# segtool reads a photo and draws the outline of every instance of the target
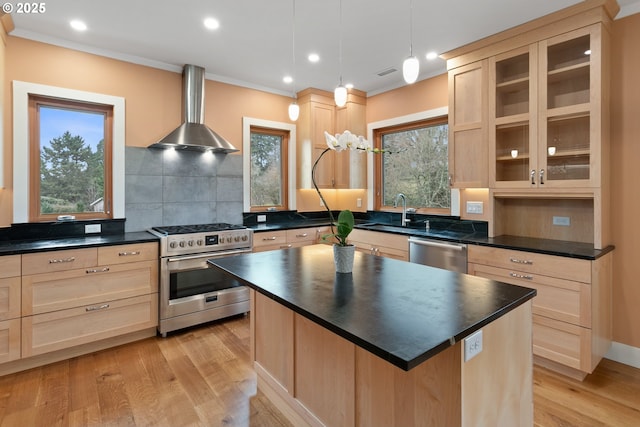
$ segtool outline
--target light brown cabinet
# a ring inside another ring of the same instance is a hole
[[[354,229],[349,236],[348,241],[356,246],[356,250],[373,255],[387,257],[401,260],[408,261],[408,240],[407,236],[359,229]]]
[[[468,249],[469,274],[504,282],[536,289],[538,293],[533,300],[533,351],[537,363],[570,376],[582,379],[594,369],[608,350],[612,340],[611,319],[611,296],[612,252],[592,261],[490,247],[470,245]]]
[[[20,345],[21,339],[20,322],[21,310],[20,306],[21,272],[21,255],[0,256],[0,363],[16,360],[20,358]]]
[[[158,248],[156,243],[138,244],[67,250],[28,254],[22,255],[22,358],[64,349],[157,326],[158,317]]]
[[[328,233],[329,226],[325,227],[317,227],[301,228],[282,230],[266,231],[254,232],[253,245],[253,252],[258,252],[304,246],[318,243],[322,235]]]
[[[603,42],[601,23],[549,38],[490,58],[489,86],[491,90],[489,116],[491,168],[490,179],[492,188],[524,188],[547,189],[600,187],[602,180],[602,143],[608,143],[606,136],[606,117],[601,105],[606,99],[606,84],[602,84],[603,67],[602,58],[607,47]]]
[[[451,187],[462,188],[488,187],[488,179],[487,101],[488,96],[487,81],[487,60],[483,60],[449,70],[448,76],[449,98],[449,170]]]

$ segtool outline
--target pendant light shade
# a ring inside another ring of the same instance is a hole
[[[403,67],[403,75],[404,79],[407,84],[412,84],[417,80],[419,73],[419,62],[418,58],[414,56],[411,56],[404,60]]]
[[[294,101],[289,105],[288,110],[289,117],[291,121],[295,121],[299,118],[300,108],[298,104]]]
[[[335,89],[334,94],[334,100],[337,106],[339,107],[343,107],[346,105],[347,99],[347,90],[345,86],[341,84]]]

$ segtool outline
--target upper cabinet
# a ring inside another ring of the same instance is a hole
[[[603,156],[601,150],[603,131],[602,103],[606,96],[602,83],[602,33],[600,24],[595,24],[491,57],[489,61],[489,85],[491,89],[489,112],[490,180],[492,188],[559,188],[582,187],[592,188],[600,186]]]
[[[482,60],[450,70],[448,74],[449,98],[449,163],[450,185],[457,188],[488,187],[488,175],[487,108],[487,60]]]
[[[365,113],[366,97],[364,93],[356,90],[350,90],[346,106],[342,108],[335,107],[333,94],[325,91],[309,88],[298,93],[298,103],[300,107],[300,116],[296,125],[298,138],[298,160],[297,164],[298,188],[311,188],[311,175],[313,165],[327,147],[324,131],[333,134],[347,130],[355,134],[366,136],[366,120]],[[325,154],[317,165],[315,178],[319,188],[343,189],[348,188],[366,188],[366,155],[348,151],[337,152],[332,151]]]

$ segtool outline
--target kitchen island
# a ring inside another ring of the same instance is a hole
[[[532,379],[531,302],[536,290],[356,252],[353,274],[335,274],[331,247],[324,244],[306,247],[242,255],[208,261],[213,267],[222,269],[251,287],[251,358],[258,376],[258,387],[297,425],[355,426],[426,425],[432,426],[532,425]],[[482,351],[465,363],[464,339],[482,329]]]

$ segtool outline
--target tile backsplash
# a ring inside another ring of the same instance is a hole
[[[126,147],[125,186],[125,232],[142,231],[154,226],[223,222],[241,224],[243,219],[242,166],[242,156],[236,155],[203,153],[192,151],[173,151],[135,147]]]

